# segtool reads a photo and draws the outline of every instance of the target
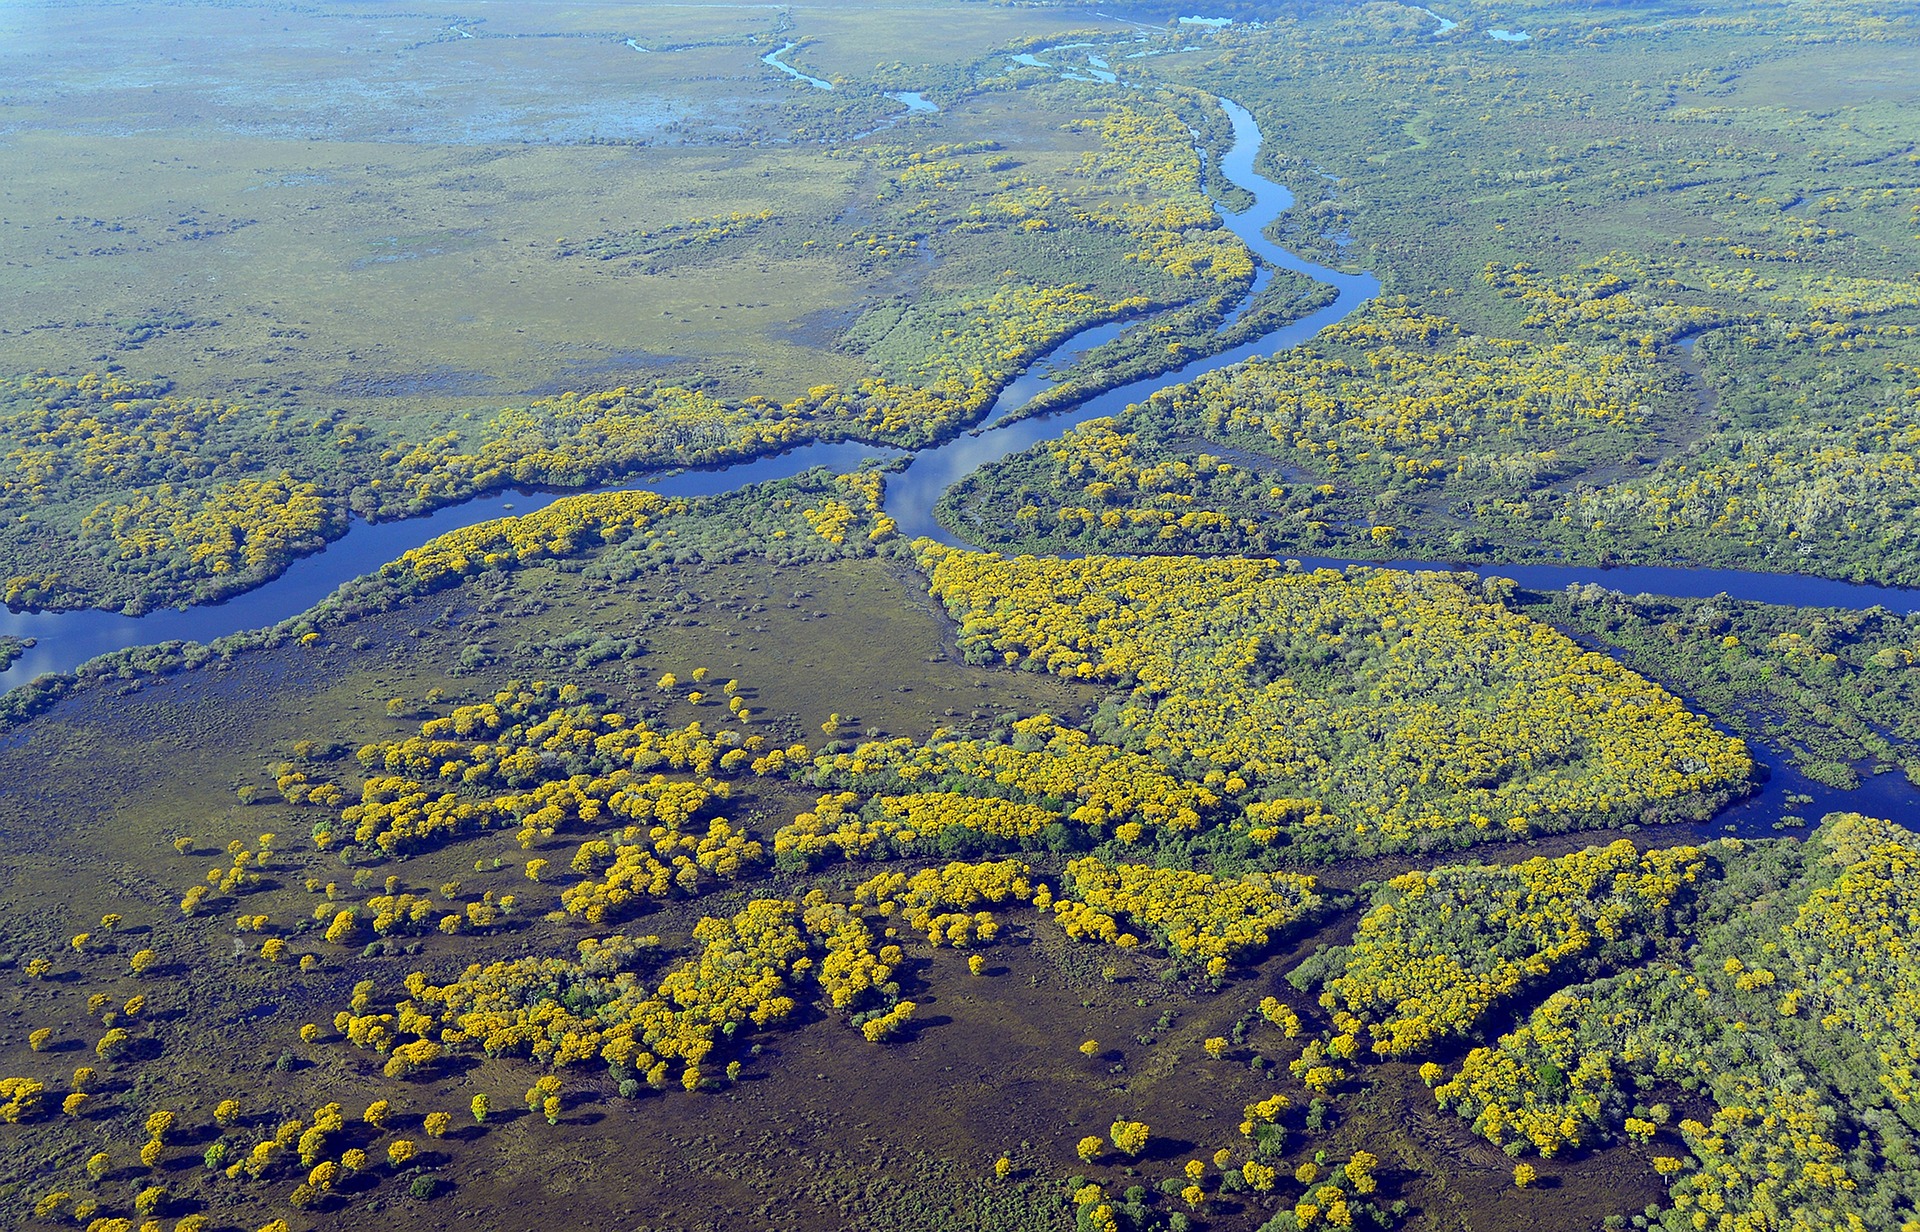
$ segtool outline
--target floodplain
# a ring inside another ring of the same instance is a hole
[[[286,1232],[390,1226],[1042,1230],[1920,1229],[1914,964],[1920,616],[1792,603],[1794,574],[1911,587],[1919,182],[1912,21],[1860,4],[1327,6],[1227,0],[1217,14],[1075,4],[534,5],[483,0],[432,15],[353,3],[11,5],[1,16],[0,575],[16,612],[185,608],[262,587],[352,526],[527,491],[526,509],[428,537],[275,626],[124,649],[14,688],[0,704],[0,1213],[14,1225],[110,1232]],[[945,541],[903,534],[892,510],[916,453],[968,438],[1001,413],[1061,430],[967,473],[935,508]],[[647,481],[828,441],[872,446],[877,460],[678,496]],[[1773,601],[1619,594],[1612,565],[1714,566],[1778,574]],[[1592,569],[1567,591],[1525,591],[1497,569],[1542,561]],[[1295,347],[1228,359],[1337,304],[1342,318]],[[1481,571],[1301,566],[1324,557],[1451,560]],[[1228,226],[1278,184],[1288,198],[1258,244]],[[1235,120],[1244,105],[1262,144],[1250,178],[1229,167]],[[1164,379],[1151,397],[1064,427],[1094,397]],[[1380,295],[1333,296],[1331,274],[1377,277]]]

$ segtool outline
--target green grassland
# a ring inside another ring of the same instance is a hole
[[[1679,23],[1658,6],[1595,17],[1463,10],[1445,35],[1417,9],[1306,10],[1220,30],[1181,26],[1130,69],[1177,88],[1126,101],[985,49],[1075,38],[1132,57],[1144,34],[1078,10],[956,6],[918,22],[894,9],[481,12],[470,22],[259,10],[221,26],[222,9],[190,6],[157,42],[135,39],[143,9],[23,8],[12,18],[31,59],[6,102],[17,171],[7,187],[6,256],[21,294],[0,338],[0,367],[71,382],[96,369],[168,398],[220,401],[227,431],[189,445],[189,467],[86,484],[21,461],[7,531],[13,604],[147,606],[251,586],[341,530],[347,508],[393,517],[511,479],[571,485],[661,462],[717,461],[824,434],[913,441],[953,430],[1044,343],[1101,316],[1173,309],[1098,356],[1105,374],[1066,381],[1049,406],[1230,341],[1211,328],[1243,281],[1216,238],[1156,231],[1148,201],[1197,197],[1197,177],[1155,143],[1184,123],[1217,153],[1223,126],[1194,88],[1242,98],[1263,120],[1266,167],[1300,198],[1278,234],[1310,258],[1376,269],[1401,307],[1434,323],[1393,357],[1395,374],[1459,396],[1448,350],[1536,347],[1608,376],[1619,406],[1589,420],[1528,413],[1509,422],[1413,424],[1378,385],[1337,390],[1299,364],[1381,356],[1307,353],[1205,382],[1145,411],[1142,465],[1195,460],[1194,439],[1277,458],[1281,480],[1209,511],[1258,528],[1229,543],[1176,534],[1169,548],[1442,552],[1459,559],[1697,560],[1895,580],[1914,577],[1911,483],[1913,166],[1897,52],[1913,32],[1846,5],[1805,12],[1754,4]],[[45,389],[18,386],[0,432],[29,451],[47,434]],[[312,484],[312,512],[276,526],[254,485]],[[553,394],[618,393],[640,411],[583,424]],[[823,91],[780,75],[757,58],[784,45],[837,83]],[[1301,388],[1337,395],[1339,409],[1298,423],[1287,402]],[[975,482],[987,507],[1035,477],[987,474]],[[1298,280],[1270,291],[1281,320],[1313,305]],[[943,110],[909,115],[885,90],[925,91]],[[1008,545],[1060,541],[1006,525],[974,528]],[[1496,21],[1537,27],[1524,45],[1487,39]],[[1523,370],[1501,393],[1556,395]],[[367,66],[343,87],[333,55]],[[120,68],[75,65],[97,47]],[[89,551],[53,567],[77,534]],[[489,93],[461,85],[484,66]],[[1166,258],[1131,259],[1143,239]]]

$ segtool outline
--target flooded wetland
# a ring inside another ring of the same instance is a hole
[[[1912,935],[1920,773],[1914,226],[1912,23],[1844,2],[1714,10],[1232,3],[1198,15],[1144,4],[470,4],[448,11],[262,3],[17,4],[0,13],[0,580],[0,1141],[0,1209],[9,1225],[115,1232],[302,1232],[373,1227],[1177,1231],[1919,1228]]]

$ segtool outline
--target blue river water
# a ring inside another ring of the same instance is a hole
[[[1174,372],[1119,386],[1062,414],[1008,421],[998,408],[986,428],[915,453],[904,471],[888,479],[885,507],[907,537],[925,536],[953,546],[968,546],[935,520],[933,510],[941,496],[957,481],[982,466],[1038,444],[1090,419],[1117,414],[1162,388],[1195,380],[1208,372],[1257,356],[1270,356],[1305,341],[1356,310],[1379,293],[1379,282],[1370,274],[1346,274],[1306,262],[1266,238],[1263,229],[1293,204],[1292,194],[1284,187],[1253,172],[1262,137],[1252,116],[1235,102],[1221,100],[1234,128],[1235,143],[1222,160],[1222,175],[1255,198],[1243,213],[1222,212],[1223,222],[1269,265],[1302,273],[1337,289],[1335,302],[1272,332],[1224,352],[1193,361]],[[1079,345],[1079,335],[1061,346]]]
[[[300,559],[274,580],[218,603],[182,609],[164,608],[137,617],[109,611],[13,612],[0,608],[0,634],[36,641],[0,678],[0,689],[10,689],[46,672],[68,672],[87,660],[120,649],[177,640],[205,642],[237,632],[270,626],[299,615],[332,594],[343,583],[372,572],[442,533],[502,518],[530,513],[576,493],[512,489],[471,500],[416,518],[372,524],[356,518],[348,533],[317,554]],[[643,488],[671,496],[706,496],[794,475],[820,465],[844,473],[875,457],[898,456],[898,452],[851,441],[810,445],[726,467],[682,470],[610,484],[605,492]]]
[[[760,57],[762,62],[797,80],[804,81],[816,88],[830,91],[834,88],[831,82],[813,76],[782,62],[779,58],[798,44],[790,40],[778,49]]]
[[[969,547],[933,519],[934,505],[954,483],[977,469],[1101,416],[1115,415],[1161,389],[1256,356],[1270,356],[1303,342],[1362,307],[1381,290],[1372,274],[1341,272],[1305,261],[1268,239],[1263,231],[1294,203],[1290,191],[1253,171],[1262,139],[1253,117],[1236,103],[1222,98],[1235,138],[1221,164],[1224,176],[1254,199],[1244,212],[1221,211],[1223,222],[1266,264],[1306,275],[1336,289],[1333,303],[1238,347],[1187,364],[1175,372],[1122,385],[1059,414],[1011,419],[1057,373],[1134,323],[1105,321],[1060,341],[1004,389],[977,429],[913,453],[856,443],[821,443],[729,466],[638,476],[600,490],[645,489],[676,496],[712,495],[822,467],[844,473],[869,460],[908,461],[904,469],[888,477],[885,506],[904,535]],[[107,612],[22,613],[0,610],[0,632],[36,641],[0,678],[0,688],[12,688],[42,673],[70,671],[94,656],[129,647],[175,640],[207,642],[220,636],[279,623],[311,608],[341,585],[450,530],[541,509],[567,493],[508,491],[469,501],[419,518],[372,524],[356,521],[345,536],[258,588],[217,604],[131,616]],[[1540,565],[1458,566],[1442,561],[1370,561],[1301,557],[1304,566],[1451,569],[1507,577],[1533,590],[1592,583],[1628,593],[1705,597],[1721,594],[1761,602],[1863,609],[1878,605],[1902,614],[1920,610],[1920,591],[1875,587],[1794,575],[1656,566],[1605,568]],[[1767,790],[1714,819],[1741,832],[1761,833],[1779,817],[1788,791],[1814,798],[1801,809],[1812,821],[1831,808],[1871,809],[1900,819],[1920,813],[1920,796],[1897,775],[1871,777],[1857,792],[1839,792],[1808,781],[1757,745],[1756,756],[1773,774]],[[806,76],[777,61],[778,51],[763,59],[796,76]]]

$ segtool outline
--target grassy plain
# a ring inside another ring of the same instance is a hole
[[[0,392],[11,604],[113,607],[204,599],[257,583],[344,528],[346,510],[395,517],[515,479],[569,486],[641,468],[745,455],[820,435],[915,441],[956,429],[1030,356],[1081,324],[1199,300],[1154,346],[1221,347],[1212,326],[1250,274],[1182,256],[1189,242],[1238,257],[1202,199],[1184,125],[1219,125],[1191,96],[1156,97],[1134,109],[1179,146],[1135,149],[1138,126],[1103,131],[1078,122],[1112,105],[1087,87],[1016,74],[987,47],[1065,29],[1058,15],[963,6],[786,8],[482,6],[470,17],[193,5],[15,6],[8,11],[7,183],[0,191],[0,253],[13,293],[0,323],[0,371],[26,378]],[[224,415],[218,440],[134,429],[107,446],[124,455],[105,485],[66,466],[101,430],[46,418],[89,373],[136,387],[165,420],[213,403]],[[312,488],[321,516],[290,527],[259,510],[223,512],[233,493],[283,476]],[[554,397],[572,391],[644,403],[667,437],[608,419],[579,441]],[[790,42],[826,57],[832,91],[787,78],[760,59]],[[688,445],[682,388],[735,416],[722,441]],[[205,547],[207,523],[259,550],[222,566]],[[906,330],[888,329],[903,305],[945,304],[947,317]],[[913,113],[887,91],[924,92],[940,110]],[[132,517],[140,543],[104,528]],[[1188,213],[1159,218],[1168,194]],[[485,463],[449,465],[477,449]]]

